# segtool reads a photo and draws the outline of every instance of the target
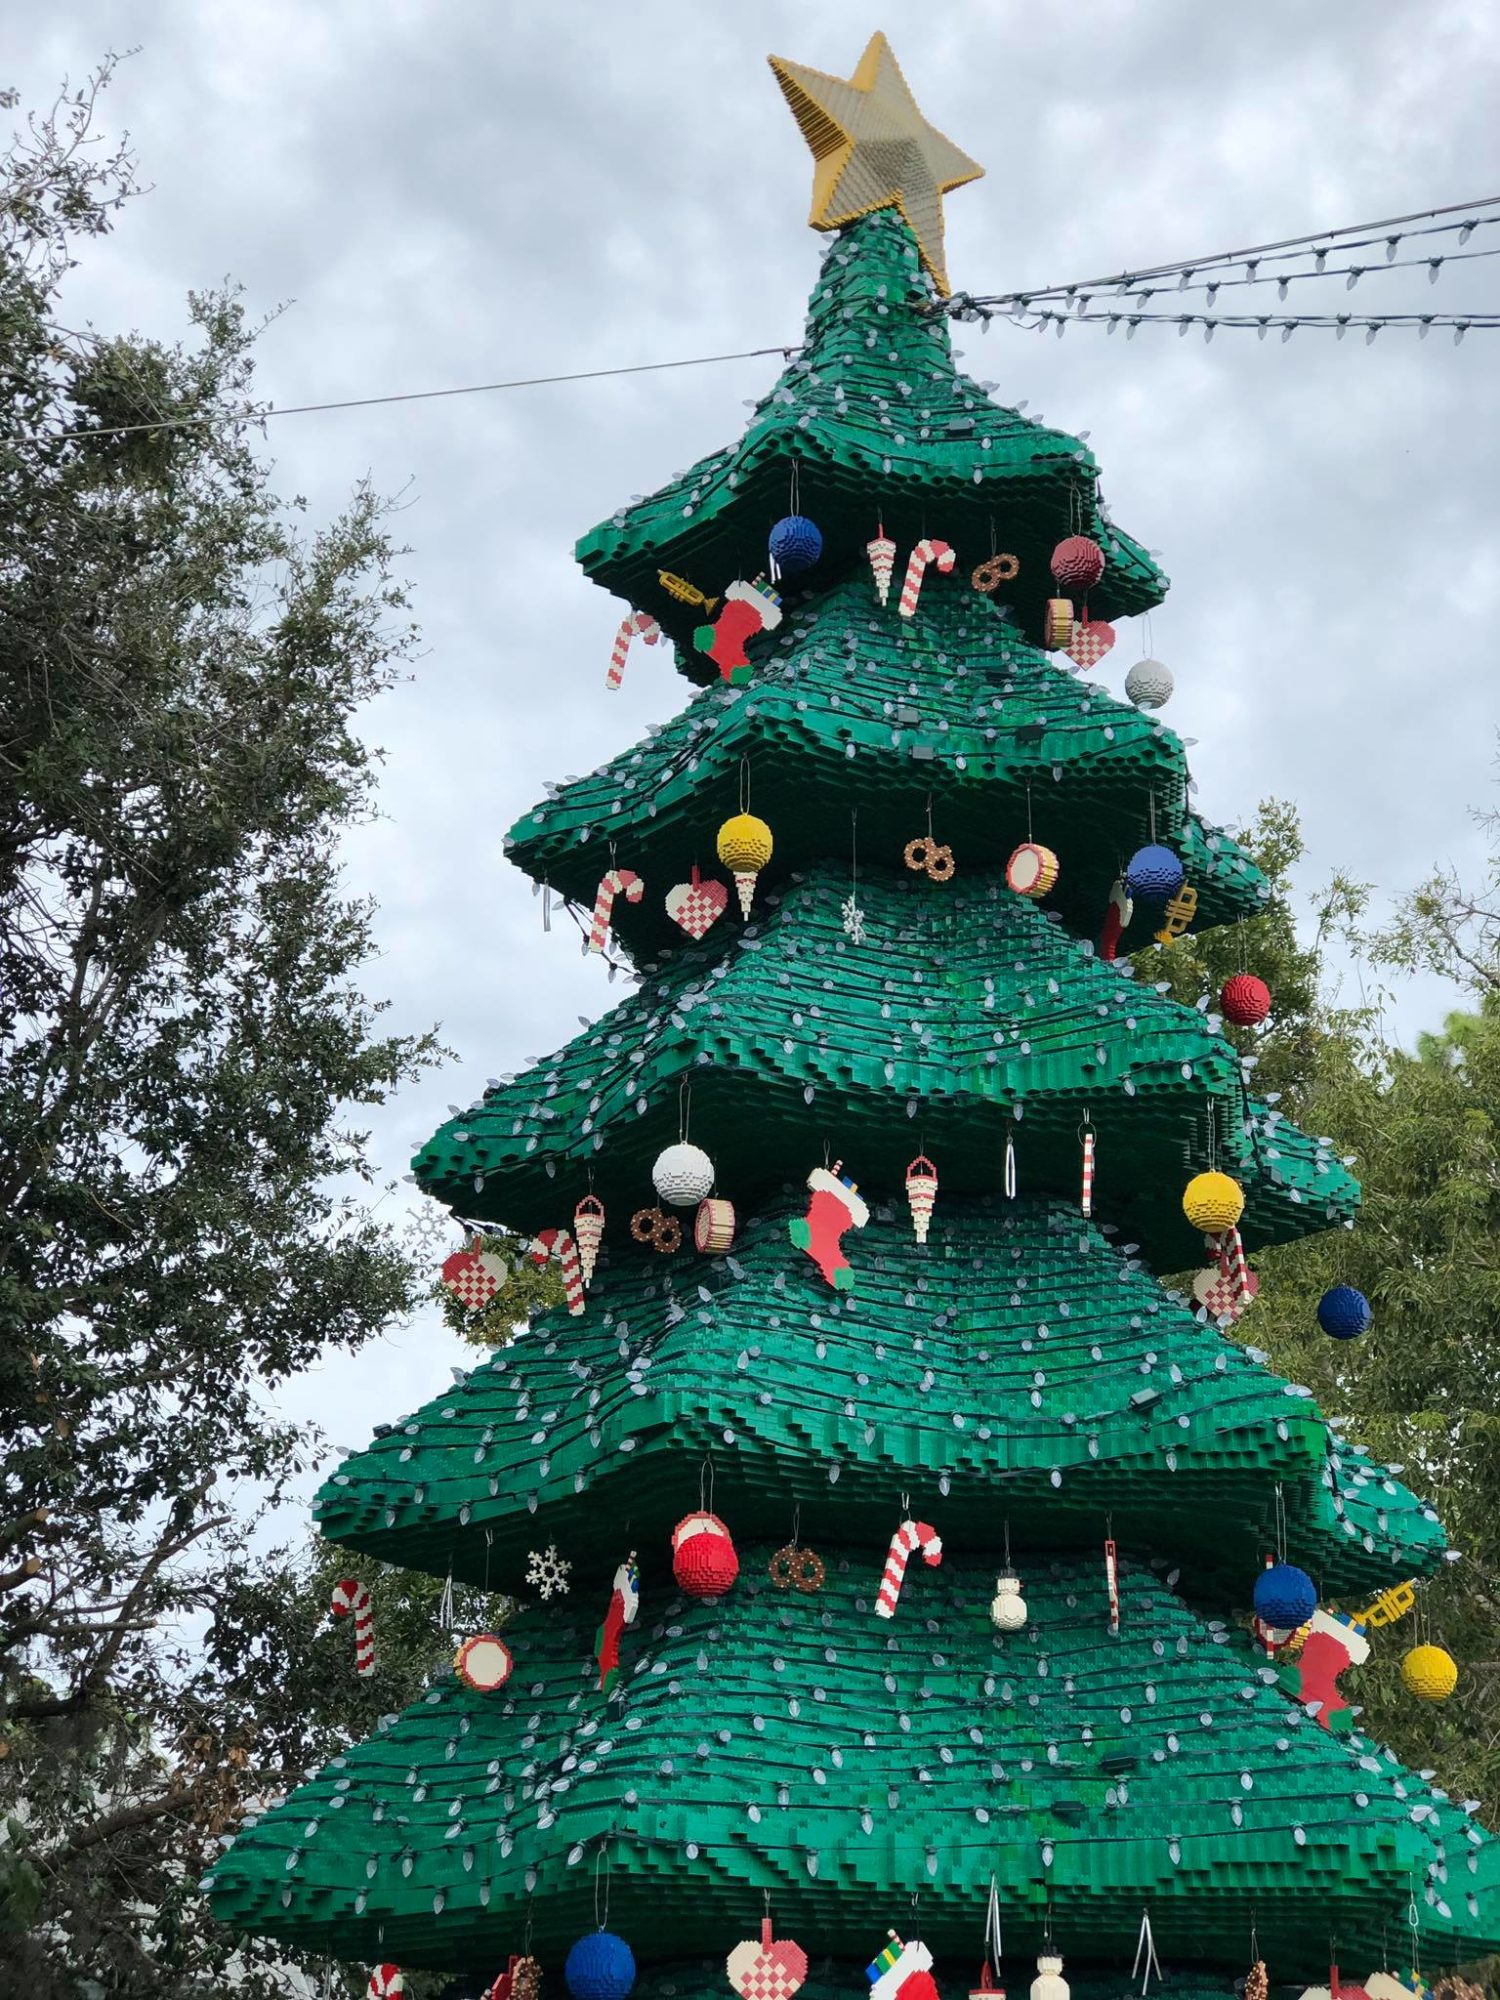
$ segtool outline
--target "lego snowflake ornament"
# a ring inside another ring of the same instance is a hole
[[[529,1551],[527,1575],[527,1582],[537,1589],[544,1600],[549,1599],[555,1594],[562,1595],[568,1594],[571,1563],[561,1558],[554,1544],[549,1544],[543,1552]]]

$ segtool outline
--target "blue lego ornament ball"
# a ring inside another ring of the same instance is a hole
[[[1268,1626],[1281,1630],[1294,1630],[1310,1618],[1317,1605],[1317,1590],[1310,1577],[1295,1565],[1279,1562],[1264,1570],[1254,1584],[1253,1599],[1256,1615]]]
[[[820,560],[823,549],[823,537],[816,523],[807,517],[796,514],[781,518],[770,530],[768,550],[774,576],[792,576],[812,567]]]
[[[572,2000],[625,2000],[635,1984],[636,1966],[630,1946],[618,1936],[602,1929],[579,1939],[569,1951],[564,1968],[565,1981]]]
[[[1372,1322],[1372,1310],[1366,1296],[1354,1287],[1341,1283],[1329,1289],[1320,1300],[1317,1309],[1318,1323],[1325,1334],[1336,1339],[1350,1339],[1363,1334]]]
[[[1173,895],[1182,884],[1185,870],[1180,859],[1170,848],[1152,843],[1138,850],[1127,865],[1124,878],[1129,896],[1145,900],[1161,900]]]

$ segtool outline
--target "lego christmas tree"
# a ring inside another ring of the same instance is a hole
[[[1249,1072],[1207,1011],[1186,1009],[1134,974],[1130,955],[1159,934],[1236,921],[1263,901],[1251,860],[1192,811],[1184,746],[1153,712],[1119,702],[1074,669],[1100,655],[1111,620],[1158,604],[1167,585],[1150,556],[1105,516],[1096,465],[1079,441],[996,404],[957,369],[940,307],[946,288],[940,195],[978,170],[921,118],[881,36],[848,81],[775,65],[818,162],[813,222],[834,231],[804,342],[735,444],[593,531],[583,567],[628,606],[624,637],[661,630],[698,693],[668,726],[591,776],[561,787],[511,831],[510,858],[611,931],[639,972],[637,990],[526,1077],[489,1088],[416,1161],[417,1175],[456,1214],[533,1236],[562,1261],[569,1298],[461,1383],[381,1435],[328,1481],[317,1504],[332,1540],[393,1562],[515,1593],[498,1686],[447,1678],[241,1834],[214,1875],[225,1921],[341,1955],[457,1969],[488,1980],[527,1939],[553,1992],[811,1996],[927,1977],[967,1986],[985,1951],[993,1881],[1011,1970],[1063,1953],[1078,1991],[1122,1991],[1144,1917],[1182,1992],[1225,1992],[1259,1953],[1276,1985],[1326,1978],[1331,1936],[1362,1972],[1395,1950],[1452,1963],[1500,1948],[1496,1846],[1453,1804],[1359,1732],[1338,1675],[1443,1560],[1438,1519],[1385,1468],[1341,1445],[1306,1390],[1276,1378],[1235,1336],[1255,1247],[1352,1222],[1359,1191],[1326,1140],[1308,1138],[1248,1091]],[[1207,1258],[1205,1305],[1158,1279]]]

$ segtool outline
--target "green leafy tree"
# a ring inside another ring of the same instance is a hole
[[[271,489],[246,421],[254,335],[232,294],[194,297],[185,345],[69,330],[62,295],[67,272],[135,188],[129,152],[99,146],[93,122],[108,63],[90,85],[23,123],[0,165],[0,1193],[0,1987],[31,1995],[200,1993],[234,1960],[237,1992],[272,1991],[282,1959],[233,1944],[206,1922],[196,1882],[244,1803],[248,1759],[284,1769],[301,1723],[306,1603],[244,1584],[257,1495],[269,1504],[308,1460],[309,1433],[274,1414],[274,1389],[333,1344],[354,1348],[419,1300],[426,1282],[367,1206],[372,1170],[360,1117],[434,1057],[430,1039],[387,1033],[356,980],[372,949],[371,910],[340,890],[338,833],[367,811],[376,764],[354,718],[400,671],[413,637],[378,499],[361,489],[341,518],[312,533]],[[348,1696],[329,1685],[324,1718]]]

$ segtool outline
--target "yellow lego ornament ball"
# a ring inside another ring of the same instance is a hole
[[[742,812],[725,821],[716,836],[719,861],[732,872],[738,893],[743,917],[749,920],[757,876],[771,858],[774,847],[772,831],[765,821],[748,812]]]
[[[1237,1224],[1244,1208],[1244,1195],[1238,1184],[1227,1175],[1217,1172],[1205,1172],[1195,1176],[1187,1185],[1182,1200],[1184,1215],[1194,1228],[1208,1235],[1220,1235]]]
[[[1408,1651],[1402,1659],[1401,1670],[1403,1681],[1410,1692],[1426,1700],[1444,1700],[1452,1694],[1458,1682],[1458,1668],[1452,1657],[1444,1648],[1429,1643],[1419,1645]]]

